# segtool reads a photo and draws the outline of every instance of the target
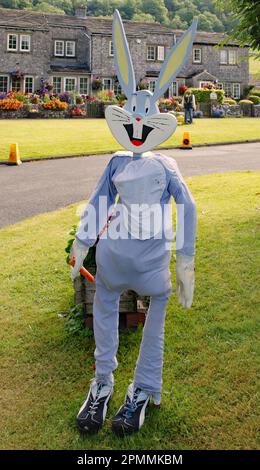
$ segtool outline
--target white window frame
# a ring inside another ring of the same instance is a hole
[[[164,61],[165,57],[165,47],[161,45],[157,46],[157,60],[160,61]]]
[[[29,75],[25,75],[24,78],[23,85],[23,89],[24,93],[34,93],[34,77]],[[32,79],[32,91],[28,92],[26,92],[26,79]]]
[[[147,61],[155,61],[156,59],[156,46],[152,45],[147,45],[147,55],[146,57]],[[153,58],[149,58],[149,52],[152,48],[154,52],[154,56]]]
[[[60,91],[54,91],[54,88],[53,89],[54,93],[55,93],[59,94],[63,92],[64,88],[63,81],[63,77],[54,75],[52,78],[52,82],[53,88],[54,86],[54,79],[59,79],[60,81]]]
[[[11,79],[11,82],[10,87],[11,91],[13,91],[18,92],[23,90],[23,80],[20,78],[18,79],[15,77]],[[14,91],[13,86],[13,79],[16,80],[20,80],[20,87],[17,91],[16,88]]]
[[[220,65],[227,65],[228,63],[228,50],[226,49],[222,49],[220,52]],[[224,54],[225,56],[225,58],[221,58],[223,57]]]
[[[112,82],[112,78],[108,77],[104,77],[102,80],[102,89],[107,91],[111,91],[113,89],[112,84],[113,86]],[[108,82],[109,80],[110,86],[109,84],[109,88],[104,88],[106,79]]]
[[[148,88],[153,94],[156,86],[156,84],[157,80],[153,78],[151,79],[147,79],[149,80],[149,84]],[[155,84],[153,85],[155,86],[151,86],[151,83]]]
[[[72,40],[68,40],[67,42],[66,40],[66,47],[65,49],[66,53],[66,57],[75,57],[76,47],[76,42]],[[68,51],[68,44],[72,44],[73,46],[72,50],[73,48],[73,50],[72,54],[69,54]]]
[[[10,77],[6,74],[0,74],[0,78],[6,78],[7,80],[7,86],[6,91],[1,91],[0,89],[0,93],[7,93],[9,91],[10,81]]]
[[[55,40],[54,47],[54,55],[57,57],[64,57],[64,41],[62,40]],[[57,43],[61,43],[62,45],[62,53],[57,53]]]
[[[28,34],[21,34],[19,40],[20,38],[19,44],[20,42],[20,52],[27,52],[27,53],[31,51],[31,36]],[[22,48],[23,38],[28,38],[28,49],[24,49]]]
[[[178,81],[174,81],[171,86],[171,96],[178,96],[179,90],[179,83]],[[174,86],[176,90],[176,95],[174,92]]]
[[[197,64],[201,64],[202,62],[202,49],[200,48],[193,48],[193,63]],[[199,59],[196,58],[196,52],[198,52],[199,50]]]
[[[233,95],[233,88],[232,83],[228,82],[226,82],[223,84],[223,88],[225,92],[225,96],[228,97],[232,97]],[[230,91],[231,92],[227,94],[227,89],[228,87]]]
[[[224,90],[224,86],[222,82],[218,82],[217,85],[218,89],[220,90]]]
[[[12,33],[8,33],[7,38],[7,50],[10,51],[18,51],[19,35],[17,34]],[[10,38],[10,36],[12,36],[16,37],[16,48],[10,48],[9,42]]]
[[[89,95],[89,77],[79,77],[78,82],[78,87],[79,93],[85,95]],[[81,91],[81,87],[80,83],[81,79],[87,80],[87,92],[83,92]]]
[[[237,65],[238,60],[238,56],[237,51],[236,49],[231,49],[230,51],[229,49],[228,56],[228,61],[229,65]],[[233,58],[231,61],[231,57],[233,56]]]
[[[114,53],[113,42],[111,39],[109,42],[109,57],[114,57]]]
[[[66,76],[68,77],[64,77],[64,92],[72,93],[73,91],[77,91],[77,77],[76,77]],[[75,84],[75,88],[72,90],[67,90],[66,87],[66,81],[68,80],[74,80]]]
[[[233,83],[233,98],[236,99],[240,99],[241,97],[241,84],[239,83]],[[239,91],[237,95],[235,92],[235,87],[239,87],[238,88]]]

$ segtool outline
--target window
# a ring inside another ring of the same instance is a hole
[[[74,77],[66,77],[65,80],[65,92],[71,92],[76,90],[76,78]]]
[[[31,76],[25,76],[24,83],[24,92],[27,93],[33,93],[34,91],[34,78]]]
[[[114,56],[114,52],[113,41],[109,41],[109,56],[113,57]]]
[[[7,47],[8,51],[17,51],[18,49],[18,35],[16,34],[8,34],[8,40]]]
[[[149,81],[149,85],[148,89],[153,93],[154,93],[156,84],[156,80],[152,79],[150,80]]]
[[[8,83],[9,81],[8,76],[2,75],[0,77],[0,93],[7,93],[8,91]]]
[[[236,99],[240,99],[241,94],[240,85],[239,83],[234,83],[233,86],[233,98]]]
[[[200,48],[194,48],[193,51],[193,62],[195,63],[199,63],[199,65],[202,61],[202,52]]]
[[[115,81],[114,84],[114,95],[117,96],[122,94],[122,89],[118,81]]]
[[[75,57],[75,41],[66,41],[66,56],[71,57]]]
[[[224,49],[220,51],[220,64],[224,65],[228,63],[228,55],[227,50]]]
[[[84,94],[87,95],[89,91],[88,90],[88,77],[80,77],[79,82],[79,90],[80,94]]]
[[[178,82],[176,81],[172,83],[172,91],[171,89],[172,93],[172,96],[178,96]]]
[[[29,52],[30,50],[30,42],[31,38],[30,35],[21,35],[20,38],[20,51],[25,52]]]
[[[105,78],[101,81],[103,81],[103,90],[111,90],[112,88],[112,79],[110,78]]]
[[[56,40],[55,43],[55,56],[64,56],[64,41],[62,41]]]
[[[12,84],[11,82],[12,91],[19,92],[17,91],[21,91],[21,80],[22,79],[14,77],[16,78],[12,78]]]
[[[232,97],[232,84],[230,83],[224,83],[223,85],[226,97]]]
[[[164,46],[158,46],[157,51],[157,55],[158,61],[164,61],[165,55],[165,51]]]
[[[147,60],[156,60],[156,47],[154,46],[147,46]]]
[[[58,94],[60,94],[62,91],[62,78],[60,77],[53,77],[53,93]]]
[[[237,51],[235,50],[230,50],[229,53],[229,64],[232,65],[236,65],[237,63]]]
[[[201,81],[200,84],[200,88],[209,87],[207,86],[211,86],[215,83],[211,81]]]

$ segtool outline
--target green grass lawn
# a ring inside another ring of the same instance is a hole
[[[64,251],[69,229],[76,220],[75,205],[59,211],[38,216],[1,230],[0,258],[1,362],[1,409],[0,432],[2,449],[247,449],[260,449],[258,404],[259,394],[260,339],[259,300],[257,277],[259,246],[257,239],[257,217],[259,223],[259,172],[242,172],[189,178],[188,183],[195,197],[198,208],[198,229],[196,275],[196,293],[193,309],[185,310],[177,304],[176,297],[172,296],[167,312],[163,398],[161,409],[150,409],[146,424],[138,434],[124,439],[117,438],[110,432],[111,418],[121,404],[128,384],[131,379],[141,337],[141,330],[121,334],[118,368],[115,375],[116,385],[105,427],[98,435],[84,438],[79,435],[75,425],[75,416],[82,402],[92,376],[94,342],[92,336],[85,338],[75,337],[65,331],[65,318],[58,317],[59,312],[67,312],[73,303],[73,293]],[[174,282],[174,264],[172,266]]]
[[[17,142],[19,145],[22,158],[40,158],[46,156],[51,156],[71,154],[87,154],[105,152],[111,152],[120,149],[120,147],[113,137],[104,119],[71,120],[30,120],[25,119],[21,120],[5,120],[0,121],[0,160],[8,158],[10,143]],[[216,143],[231,141],[241,141],[252,140],[260,137],[260,119],[242,118],[244,119],[210,119],[196,120],[194,126],[179,126],[175,134],[163,145],[165,148],[173,146],[179,146],[182,140],[183,132],[188,130],[191,134],[191,139],[194,144]]]

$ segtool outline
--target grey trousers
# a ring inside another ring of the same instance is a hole
[[[142,340],[133,380],[135,387],[139,387],[151,395],[157,403],[160,400],[162,385],[163,351],[164,347],[164,326],[167,303],[172,290],[168,288],[167,291],[159,295],[152,295],[150,298],[150,304],[143,332]],[[96,378],[110,384],[114,383],[113,372],[117,367],[118,363],[116,357],[119,341],[119,334],[118,330],[119,318],[119,308],[120,292],[111,289],[107,287],[97,272],[96,281],[96,291],[94,300],[93,311],[95,344]]]

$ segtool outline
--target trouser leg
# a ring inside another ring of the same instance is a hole
[[[93,319],[95,342],[96,346],[94,356],[95,354],[96,366],[96,378],[109,384],[113,384],[113,372],[118,365],[116,357],[119,339],[118,338],[119,307],[120,293],[107,288],[97,273],[96,280],[96,290],[93,307]]]
[[[143,332],[143,336],[134,376],[134,386],[139,387],[152,394],[155,400],[159,402],[161,393],[162,383],[163,352],[164,344],[164,326],[167,303],[171,292],[167,292],[161,295],[151,297],[150,304]]]

